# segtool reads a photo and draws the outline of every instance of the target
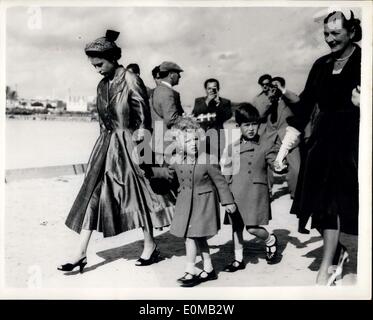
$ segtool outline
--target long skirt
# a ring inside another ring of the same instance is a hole
[[[141,227],[148,231],[153,227],[161,227],[170,225],[174,208],[172,204],[167,200],[154,193],[144,172],[136,161],[136,150],[130,132],[124,129],[119,129],[111,132],[103,131],[97,141],[90,157],[85,178],[82,186],[66,220],[66,226],[79,233],[83,229],[103,231],[104,237],[114,236],[123,232]]]

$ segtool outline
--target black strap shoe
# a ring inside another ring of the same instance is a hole
[[[181,283],[181,287],[193,287],[201,283],[199,277],[193,274],[187,273],[189,272],[185,272],[184,276],[176,280]]]
[[[277,247],[278,241],[277,237],[273,234],[272,235],[274,236],[275,240],[274,244],[269,246],[266,245],[266,259],[268,264],[273,264],[277,261],[276,260],[278,253]]]
[[[206,272],[208,271],[203,270],[198,276],[200,282],[204,282],[212,280],[216,280],[218,278],[216,273],[214,269],[210,272]]]
[[[243,261],[234,260],[234,261],[227,265],[223,270],[225,272],[236,272],[236,271],[245,269],[245,263],[244,265]]]

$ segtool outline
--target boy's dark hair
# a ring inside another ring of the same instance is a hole
[[[134,72],[132,73],[139,74],[140,74],[140,70],[139,65],[135,63],[130,63],[132,64],[128,64],[126,68],[126,69],[130,69]]]
[[[152,75],[154,79],[159,79],[160,67],[159,65],[155,67],[152,69]]]
[[[218,80],[213,78],[209,78],[211,79],[207,79],[204,83],[204,87],[205,89],[207,88],[207,84],[210,83],[216,83],[217,85],[217,89],[220,90],[220,84]]]
[[[271,83],[272,79],[271,75],[267,74],[263,74],[265,75],[260,76],[258,80],[258,84],[261,85],[263,84],[261,83],[265,80],[269,80]]]
[[[284,78],[277,76],[278,77],[273,77],[272,80],[272,84],[274,81],[278,81],[281,85],[283,87],[284,87],[286,83]]]
[[[260,116],[258,111],[252,104],[245,102],[239,104],[238,108],[235,112],[235,118],[236,122],[239,126],[243,123],[254,122],[259,122]]]

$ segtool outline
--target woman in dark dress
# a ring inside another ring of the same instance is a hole
[[[320,109],[311,135],[307,143],[305,156],[302,161],[295,197],[291,211],[298,216],[301,229],[305,226],[310,216],[312,216],[312,227],[318,229],[323,237],[323,256],[316,282],[320,285],[331,285],[340,273],[344,262],[349,255],[342,249],[337,272],[330,272],[339,242],[340,232],[357,236],[358,230],[358,163],[359,121],[360,113],[359,106],[361,50],[355,42],[361,41],[361,29],[359,20],[355,19],[352,11],[347,10],[343,13],[339,11],[330,13],[324,20],[324,32],[325,40],[331,49],[331,53],[318,59],[313,66],[308,77],[305,88],[300,97],[300,102],[293,109],[295,116],[288,119],[289,126],[298,130],[290,130],[281,149],[290,149],[294,140],[294,131],[298,133],[304,129],[310,118],[315,105]],[[285,154],[280,148],[279,154]],[[281,157],[277,163],[283,163]]]
[[[144,235],[144,249],[136,265],[148,265],[156,261],[159,253],[153,238],[153,227],[162,227],[170,224],[171,216],[171,208],[166,207],[153,192],[143,170],[140,168],[135,143],[141,140],[145,129],[150,129],[151,119],[146,89],[141,79],[117,63],[121,55],[121,49],[114,43],[120,33],[108,30],[105,37],[99,38],[86,46],[85,51],[91,63],[104,78],[99,83],[97,89],[97,105],[100,127],[100,135],[94,147],[89,160],[86,174],[83,184],[66,220],[66,225],[71,229],[81,234],[77,252],[71,258],[70,262],[57,268],[63,271],[69,271],[79,266],[81,272],[87,263],[86,250],[93,230],[103,232],[104,237],[114,236],[131,229],[142,228]]]

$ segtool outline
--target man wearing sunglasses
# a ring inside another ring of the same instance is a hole
[[[274,93],[274,90],[272,90],[272,79],[271,75],[267,74],[263,74],[265,75],[260,76],[258,80],[258,84],[260,85],[262,90],[254,99],[252,103],[256,108],[259,112],[260,117],[262,118],[265,114],[271,104],[271,97]]]

